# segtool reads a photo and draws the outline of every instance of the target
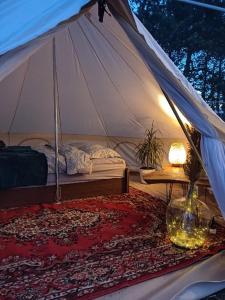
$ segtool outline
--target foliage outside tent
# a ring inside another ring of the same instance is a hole
[[[140,19],[174,62],[198,91],[200,92],[203,98],[221,118],[225,120],[225,26],[225,14],[221,12],[215,11],[200,7],[185,4],[181,2],[172,0],[130,0],[131,6]],[[210,4],[225,7],[225,0],[211,0]]]

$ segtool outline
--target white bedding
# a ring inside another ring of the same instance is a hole
[[[120,178],[124,177],[124,173],[126,166],[126,164],[124,160],[120,158],[109,158],[105,159],[93,159],[92,173],[90,174],[78,174],[74,175],[60,174],[59,177],[59,182],[61,183],[65,183],[82,182],[98,180],[103,179],[116,178]],[[48,174],[48,180],[47,184],[50,185],[55,184],[55,175],[53,174]]]
[[[125,168],[125,162],[118,153],[110,148],[104,147],[100,145],[96,144],[77,144],[69,143],[71,144],[66,144],[59,147],[59,174],[66,174],[70,176],[79,174],[86,175],[90,175],[94,172],[98,172],[114,170],[123,169]],[[47,159],[48,165],[48,174],[55,174],[55,154],[54,145],[43,145],[38,147],[33,147],[33,149],[45,154]],[[115,174],[118,176],[118,173]]]
[[[92,163],[90,155],[74,146],[68,145],[59,148],[59,152],[64,158],[65,156],[66,166],[66,171],[67,175],[82,174],[91,174],[92,172]]]
[[[99,172],[113,170],[121,169],[125,169],[126,165],[125,161],[123,159],[119,158],[102,158],[98,159],[93,159],[92,162],[92,172]]]

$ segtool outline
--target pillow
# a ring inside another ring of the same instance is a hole
[[[92,171],[92,163],[89,154],[81,150],[74,146],[70,145],[65,145],[60,147],[60,153],[64,155],[66,160],[67,170],[67,174],[69,175],[73,175],[78,173],[85,174],[90,174]]]
[[[118,152],[117,152],[114,150],[110,148],[102,148],[104,149],[100,149],[93,153],[91,156],[92,159],[107,158],[121,158],[121,157]]]
[[[117,152],[110,148],[108,148],[98,144],[88,144],[80,147],[80,149],[81,149],[86,152],[90,155],[91,159],[108,158],[120,158],[121,156]]]
[[[47,159],[48,167],[48,174],[55,173],[55,151],[48,146],[42,145],[43,146],[33,147],[31,148],[39,152],[44,153]],[[60,153],[58,157],[59,159],[59,173],[66,173],[66,162],[64,157],[63,157]]]
[[[84,145],[80,145],[79,148],[80,149],[85,152],[89,154],[91,156],[96,152],[99,150],[103,149],[104,147],[102,145],[96,144],[82,144]]]

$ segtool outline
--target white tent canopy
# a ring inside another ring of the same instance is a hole
[[[53,38],[55,38],[60,117],[62,133],[70,134],[136,137],[142,137],[146,128],[150,127],[153,120],[165,137],[175,138],[183,136],[180,127],[169,108],[167,103],[157,82],[141,58],[138,52],[114,17],[106,17],[103,24],[98,22],[96,6],[85,15],[54,32],[45,38],[37,40],[14,54],[11,59],[6,59],[0,68],[1,75],[7,69],[8,75],[1,80],[0,87],[0,92],[4,97],[4,105],[5,109],[0,111],[0,131],[13,133],[36,132],[54,132],[54,120],[53,107],[54,103],[53,82]]]
[[[133,137],[142,137],[146,129],[150,127],[153,120],[162,133],[163,138],[179,138],[184,136],[168,105],[163,93],[162,88],[183,114],[202,134],[202,153],[209,179],[222,212],[225,217],[225,203],[223,195],[225,194],[225,128],[224,123],[208,106],[182,75],[137,18],[133,16],[126,1],[108,1],[112,16],[105,15],[104,23],[99,23],[97,16],[97,10],[95,5],[88,10],[84,10],[85,5],[92,5],[95,1],[84,1],[55,0],[50,2],[34,0],[33,1],[23,0],[17,1],[9,0],[0,2],[0,82],[1,108],[0,113],[0,133],[48,133],[54,131],[54,79],[53,70],[55,45],[55,58],[61,132],[65,134],[99,135]],[[69,21],[55,28],[55,26],[65,20]],[[80,13],[81,9],[84,14],[76,15]]]

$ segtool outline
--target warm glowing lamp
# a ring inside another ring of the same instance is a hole
[[[179,166],[185,164],[187,155],[186,154],[186,150],[183,144],[181,143],[174,143],[170,146],[169,155],[169,161],[172,165],[177,166]]]

